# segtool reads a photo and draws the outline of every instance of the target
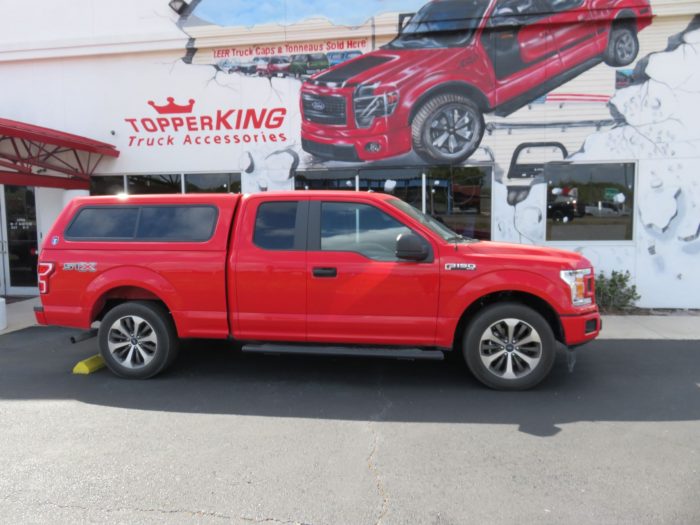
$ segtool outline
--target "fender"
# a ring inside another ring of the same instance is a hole
[[[180,325],[176,312],[181,311],[183,302],[172,283],[156,272],[147,268],[136,266],[121,266],[116,268],[108,269],[95,278],[86,288],[81,297],[81,304],[86,305],[84,312],[88,315],[87,324],[89,325],[97,314],[96,310],[99,305],[100,298],[106,293],[113,289],[126,286],[140,288],[146,290],[162,300],[173,315],[176,328]]]
[[[567,294],[563,284],[556,283],[540,274],[526,270],[510,269],[503,269],[487,272],[467,281],[449,298],[442,297],[437,329],[437,345],[443,347],[451,347],[456,330],[461,317],[466,310],[482,297],[499,292],[518,292],[530,294],[549,304],[558,316],[572,309],[570,298]]]
[[[406,96],[402,96],[401,104],[409,119],[404,124],[409,126],[413,118],[424,102],[434,95],[442,93],[462,93],[474,98],[474,102],[479,106],[484,113],[488,112],[496,101],[488,97],[493,95],[493,90],[480,88],[475,84],[481,84],[485,87],[490,84],[489,75],[485,72],[479,76],[477,68],[474,68],[474,84],[461,80],[455,80],[455,73],[445,71],[432,74],[425,78],[418,84],[413,86]]]

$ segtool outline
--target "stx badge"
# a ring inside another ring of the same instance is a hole
[[[96,262],[69,262],[63,264],[63,270],[66,271],[91,272],[96,272]]]
[[[445,270],[449,271],[452,270],[460,270],[473,271],[477,268],[476,264],[470,263],[445,263]]]

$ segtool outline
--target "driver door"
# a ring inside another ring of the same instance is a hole
[[[307,341],[363,344],[416,345],[434,345],[435,339],[438,299],[439,268],[437,258],[431,255],[426,261],[418,262],[399,260],[395,255],[397,235],[412,231],[387,211],[372,205],[355,201],[311,201],[309,211],[309,250],[307,254]],[[431,253],[435,253],[435,247],[431,245]]]

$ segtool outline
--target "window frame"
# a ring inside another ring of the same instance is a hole
[[[114,243],[118,242],[139,243],[187,243],[202,244],[210,242],[214,236],[219,221],[220,211],[218,207],[212,204],[127,204],[123,205],[115,204],[109,205],[90,205],[82,206],[78,209],[64,229],[63,236],[65,240],[73,242],[95,242]],[[145,207],[150,208],[172,208],[176,207],[195,208],[210,208],[215,210],[214,218],[209,235],[206,239],[200,240],[184,239],[160,238],[138,238],[136,235],[139,229],[141,219],[142,211]],[[137,216],[133,232],[131,237],[77,237],[73,236],[68,233],[71,228],[83,211],[89,209],[137,209]]]
[[[317,200],[310,202],[308,224],[308,239],[307,250],[325,253],[349,253],[356,254],[374,263],[394,264],[398,263],[423,264],[428,264],[433,263],[435,259],[433,245],[425,236],[425,235],[398,218],[387,210],[368,202],[351,200]],[[412,261],[399,259],[388,261],[374,259],[360,252],[352,250],[323,250],[321,247],[321,211],[323,203],[358,205],[362,205],[374,208],[395,220],[423,241],[428,246],[428,256],[425,260],[419,261]]]

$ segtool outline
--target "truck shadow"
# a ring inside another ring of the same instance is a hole
[[[700,352],[697,341],[596,341],[581,349],[574,373],[569,373],[564,355],[560,354],[549,378],[535,390],[516,393],[494,392],[480,385],[463,367],[445,362],[339,357],[240,354],[221,341],[186,341],[178,359],[169,371],[148,381],[121,380],[106,370],[87,376],[72,376],[72,365],[97,351],[95,339],[71,346],[67,338],[76,332],[63,329],[37,327],[0,337],[0,400],[71,399],[91,404],[140,410],[374,421],[473,423],[515,425],[522,431],[539,437],[557,434],[563,424],[585,421],[679,421],[700,419]]]

